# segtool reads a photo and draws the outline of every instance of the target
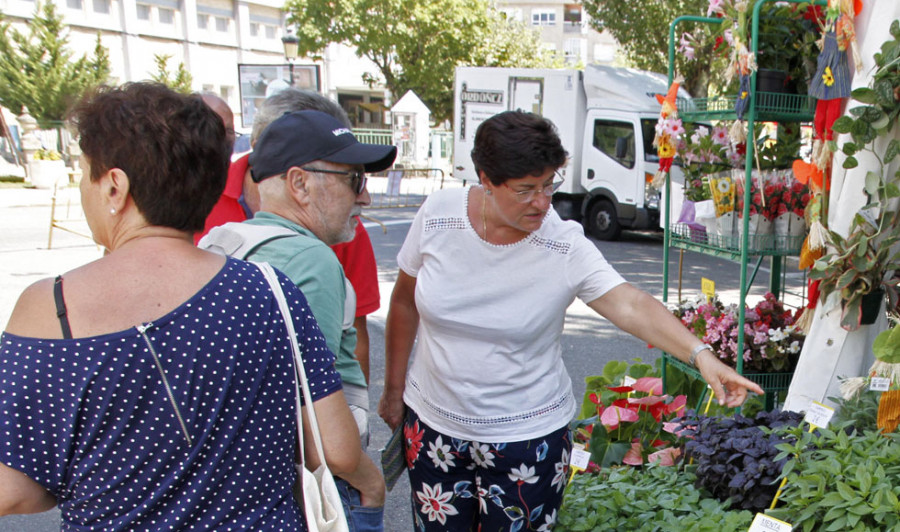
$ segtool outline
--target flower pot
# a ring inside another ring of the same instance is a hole
[[[756,88],[757,92],[781,93],[785,93],[785,84],[787,77],[787,72],[781,70],[777,70],[761,68],[757,70],[757,84]]]
[[[883,289],[876,289],[869,293],[863,295],[861,303],[861,312],[860,325],[870,325],[875,322],[881,311],[885,293]]]
[[[734,212],[728,212],[716,217],[716,234],[720,237],[721,245],[725,247],[731,247],[735,245],[733,241],[735,220]]]
[[[791,212],[787,212],[775,218],[774,223],[774,227],[775,243],[776,249],[792,249],[799,248],[806,233],[806,223],[804,218]]]
[[[34,160],[29,163],[29,174],[31,183],[35,188],[44,189],[49,189],[67,177],[66,166],[62,160]]]
[[[773,222],[767,219],[761,214],[751,214],[747,222],[748,246],[752,249],[766,249],[772,246],[772,238]],[[738,235],[742,237],[744,229],[743,219],[737,222]]]

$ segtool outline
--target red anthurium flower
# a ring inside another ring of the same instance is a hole
[[[599,395],[595,393],[590,393],[589,396],[590,401],[597,405],[602,405],[601,400]]]
[[[634,390],[658,395],[662,394],[662,379],[657,377],[642,377],[636,381],[633,385]]]
[[[608,387],[609,390],[614,392],[617,393],[629,393],[634,391],[634,389],[630,386],[619,386],[617,387]]]

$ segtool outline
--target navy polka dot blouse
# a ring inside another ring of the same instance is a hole
[[[4,333],[0,340],[0,461],[37,481],[58,498],[65,530],[307,530],[292,494],[296,425],[292,353],[277,303],[259,269],[248,263],[229,258],[225,266],[204,288],[168,315],[141,327],[95,337],[64,340],[34,339]],[[342,388],[335,364],[302,293],[284,275],[278,274],[291,308],[313,397],[322,398]],[[156,363],[157,355],[172,397]]]

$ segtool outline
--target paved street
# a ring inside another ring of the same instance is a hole
[[[89,239],[59,230],[54,231],[52,249],[46,249],[50,215],[50,191],[0,188],[0,325],[5,326],[14,303],[22,289],[35,280],[56,275],[101,256],[101,252]],[[384,355],[383,332],[390,292],[397,273],[395,258],[415,212],[414,208],[370,209],[364,213],[384,223],[384,230],[376,223],[366,222],[378,259],[382,307],[370,317],[371,353],[371,402],[373,410],[370,416],[372,439],[369,451],[373,459],[378,460],[377,450],[385,444],[389,436],[387,427],[373,411],[383,387]],[[658,354],[642,342],[623,333],[595,314],[585,305],[577,301],[569,309],[563,341],[566,364],[574,382],[576,397],[583,395],[585,377],[600,373],[605,363],[611,360],[639,358],[652,361]],[[598,246],[607,258],[628,280],[657,297],[662,296],[662,233],[626,233],[620,242],[598,242]],[[699,292],[700,276],[712,278],[726,300],[736,300],[734,288],[738,281],[738,267],[732,262],[685,252],[683,271],[685,295]],[[385,524],[388,531],[412,530],[409,506],[409,487],[404,476],[388,497]],[[0,518],[0,532],[39,532],[59,530],[58,510],[37,515]],[[677,285],[678,252],[671,253],[672,289]],[[73,215],[78,212],[77,189],[66,189],[63,194],[73,201]],[[86,232],[84,221],[67,224],[71,228]],[[757,284],[764,284],[768,272],[762,271]],[[761,294],[763,290],[758,288],[752,293]]]

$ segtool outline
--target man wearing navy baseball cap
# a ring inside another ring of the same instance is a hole
[[[393,164],[397,151],[395,147],[360,143],[346,126],[331,115],[318,111],[307,110],[284,114],[266,127],[257,140],[249,159],[252,180],[258,184],[260,209],[252,219],[239,223],[230,223],[214,228],[199,242],[199,246],[243,259],[266,262],[285,273],[303,292],[331,351],[335,354],[335,367],[341,375],[344,395],[349,405],[360,407],[363,419],[356,419],[360,434],[364,434],[369,400],[365,377],[354,355],[356,332],[353,326],[356,310],[355,295],[336,256],[328,246],[349,241],[354,237],[358,213],[370,202],[365,173],[386,170]],[[360,448],[356,470],[335,470],[352,531],[383,530],[382,515],[374,508],[383,507],[385,496],[384,478],[371,460]],[[324,441],[327,457],[330,442],[340,450],[341,442]],[[367,507],[365,512],[352,511],[360,506]]]

